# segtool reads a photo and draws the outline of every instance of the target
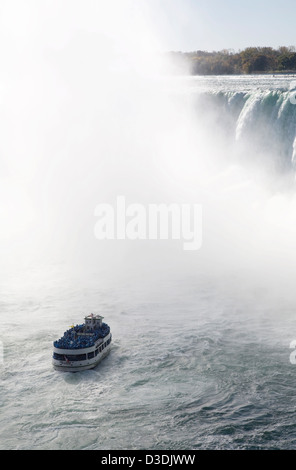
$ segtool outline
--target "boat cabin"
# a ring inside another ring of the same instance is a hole
[[[91,331],[97,330],[102,327],[102,321],[104,317],[98,315],[91,314],[85,317],[85,332],[93,332]]]

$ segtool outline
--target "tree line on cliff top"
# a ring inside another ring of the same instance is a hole
[[[241,51],[236,52],[233,50],[226,49],[216,52],[210,52],[198,50],[193,52],[171,52],[169,53],[177,68],[183,69],[185,67],[193,75],[225,75],[240,74],[288,72],[296,72],[296,48],[293,46],[283,47],[276,49],[269,47],[249,47]]]

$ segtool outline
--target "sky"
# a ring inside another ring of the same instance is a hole
[[[187,0],[149,0],[151,9],[162,11],[159,17],[154,16],[155,26],[164,40],[164,47],[173,50],[191,51],[196,50],[220,50],[224,48],[237,50],[252,46],[269,46],[273,47],[295,45],[295,23],[296,5],[293,0],[285,0],[281,1],[275,0]]]
[[[239,0],[96,0],[81,1],[81,0],[43,1],[31,0],[0,0],[0,35],[8,33],[15,43],[22,37],[22,40],[50,38],[50,45],[62,47],[74,30],[99,31],[109,37],[123,37],[123,44],[132,46],[137,42],[145,48],[159,48],[163,50],[180,50],[184,51],[201,50],[241,49],[251,46],[268,46],[295,45],[295,23],[296,5],[293,0]]]

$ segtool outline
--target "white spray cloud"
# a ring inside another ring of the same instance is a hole
[[[171,80],[159,75],[160,56],[154,52],[162,49],[165,41],[154,33],[153,17],[159,10],[150,10],[147,2],[123,1],[98,2],[92,1],[32,2],[9,1],[1,3],[1,56],[2,62],[0,123],[2,131],[0,146],[1,190],[0,209],[2,225],[1,236],[1,262],[63,261],[78,263],[93,263],[123,272],[134,267],[138,274],[149,268],[153,272],[210,274],[225,279],[232,273],[239,273],[245,283],[277,283],[279,279],[290,280],[294,270],[295,198],[287,193],[278,195],[271,191],[269,177],[255,166],[245,167],[237,161],[224,135],[210,118],[196,114],[193,95],[182,96],[185,87],[178,79]],[[94,238],[94,209],[99,203],[115,204],[118,195],[124,195],[129,203],[190,203],[203,205],[203,246],[197,253],[185,253],[177,242],[100,242]]]

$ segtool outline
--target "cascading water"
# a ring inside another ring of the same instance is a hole
[[[240,144],[256,146],[256,152],[263,152],[269,155],[270,159],[277,159],[277,163],[279,167],[290,168],[295,164],[295,154],[296,122],[296,106],[293,102],[293,93],[288,90],[264,90],[259,89],[251,91],[222,91],[206,92],[196,97],[197,103],[197,111],[201,106],[204,120],[205,115],[214,117],[215,124],[219,123],[232,141]]]

